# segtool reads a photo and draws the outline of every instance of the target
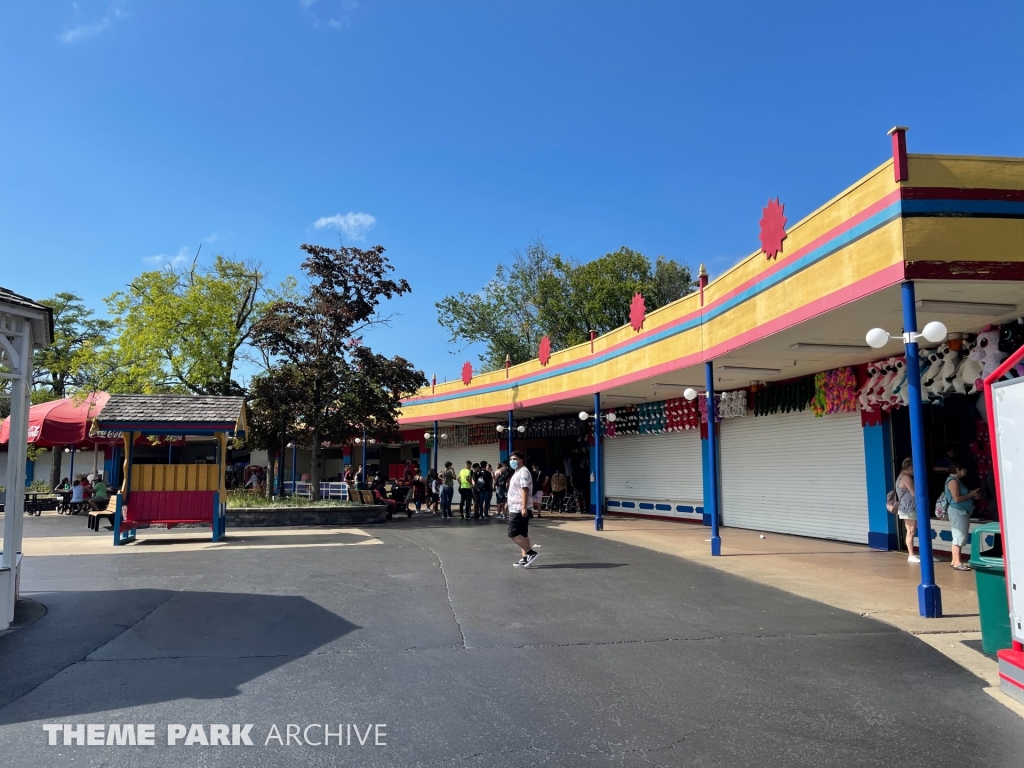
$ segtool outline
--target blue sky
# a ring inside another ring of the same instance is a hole
[[[541,234],[551,249],[585,261],[622,246],[708,266],[712,276],[757,248],[758,220],[768,197],[780,196],[793,223],[889,157],[888,127],[909,124],[909,151],[1024,156],[1024,3],[929,3],[435,2],[288,0],[256,2],[6,2],[0,27],[0,284],[38,299],[72,289],[93,305],[145,269],[202,251],[263,261],[276,280],[298,272],[302,242],[382,244],[414,292],[391,305],[400,317],[366,339],[380,352],[403,355],[440,380],[458,377],[462,361],[477,354],[449,343],[432,304],[449,292],[478,289],[510,253]]]

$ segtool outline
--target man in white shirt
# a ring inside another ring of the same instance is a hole
[[[508,529],[508,536],[521,550],[523,557],[513,565],[520,567],[530,567],[539,554],[532,548],[528,533],[529,519],[532,515],[531,507],[533,486],[532,476],[521,453],[512,452],[509,463],[513,473],[508,488],[507,502],[509,518]]]

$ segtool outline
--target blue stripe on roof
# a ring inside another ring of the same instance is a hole
[[[902,202],[904,214],[944,214],[981,215],[1003,215],[1024,216],[1024,201],[945,199],[930,199],[926,200],[907,200]]]
[[[776,272],[705,313],[704,321],[715,319],[769,289],[897,218],[901,216],[901,205],[906,206],[910,201],[897,201],[867,219],[799,258],[792,260]],[[554,371],[541,371],[513,381],[498,383],[463,392],[445,393],[429,396],[406,404],[410,406],[427,405],[470,396],[493,393],[592,367],[687,331],[702,324],[702,317],[698,316],[688,321],[664,328],[617,349],[598,353],[591,357],[571,363]]]

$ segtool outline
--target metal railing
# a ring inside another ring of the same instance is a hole
[[[349,493],[349,484],[345,482],[320,482],[320,489],[321,499],[338,499],[344,501],[350,500]],[[311,498],[311,490],[312,484],[307,481],[295,481],[293,482],[286,482],[286,487],[291,484],[294,488],[293,495],[307,498]]]

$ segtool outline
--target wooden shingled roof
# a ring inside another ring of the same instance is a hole
[[[97,416],[96,421],[99,428],[109,430],[146,429],[160,427],[179,427],[183,429],[201,426],[211,429],[217,428],[240,433],[245,432],[245,411],[244,398],[239,396],[185,395],[138,395],[112,394]]]

